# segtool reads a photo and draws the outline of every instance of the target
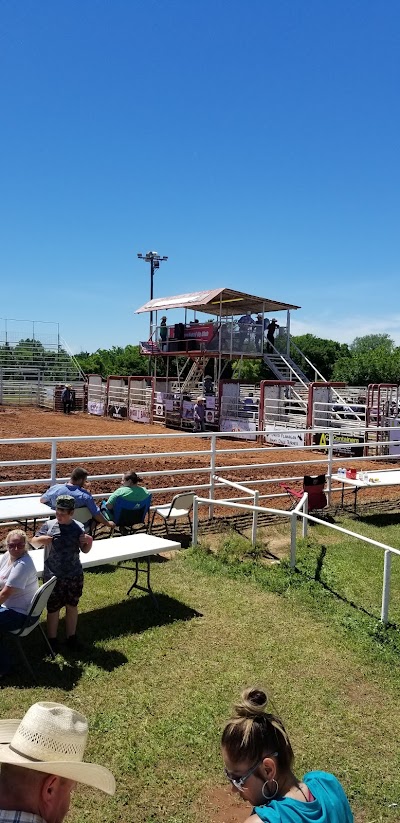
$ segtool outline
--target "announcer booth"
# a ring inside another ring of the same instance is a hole
[[[149,312],[151,325],[149,339],[140,342],[141,352],[151,360],[155,387],[154,420],[180,428],[190,428],[193,424],[193,405],[198,395],[205,396],[205,428],[213,430],[218,429],[220,420],[221,381],[231,380],[234,362],[260,358],[273,367],[272,358],[268,359],[271,346],[267,336],[273,324],[281,348],[287,353],[290,348],[290,311],[300,307],[270,298],[259,297],[227,288],[219,288],[153,299],[138,309],[136,313]],[[231,392],[230,405],[235,397],[240,408],[240,390],[232,386],[226,393]],[[249,416],[244,412],[236,416],[236,421],[245,421]],[[253,425],[249,425],[248,432],[253,431]],[[234,419],[225,415],[225,421]],[[252,419],[248,423],[258,423]]]

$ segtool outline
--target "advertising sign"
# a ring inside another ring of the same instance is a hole
[[[92,400],[88,400],[88,412],[89,414],[98,415],[104,415],[104,410],[105,406],[104,401]]]
[[[396,418],[384,419],[384,426],[390,426],[389,437],[389,455],[400,455],[400,444],[392,441],[400,441],[400,420]]]
[[[280,426],[274,426],[274,430],[269,432],[265,436],[265,441],[272,444],[286,446],[292,448],[298,448],[304,446],[305,442],[305,437],[303,432],[297,432],[293,430],[288,430]],[[267,429],[269,424],[264,424]]]
[[[128,410],[126,406],[121,404],[110,404],[108,407],[108,416],[117,419],[126,419]]]
[[[231,432],[233,437],[240,439],[256,440],[256,423],[246,419],[222,418],[220,424],[220,431]]]
[[[192,339],[197,340],[201,342],[209,342],[213,337],[216,332],[212,323],[203,324],[197,323],[185,327],[184,334],[184,339]]]
[[[149,410],[146,406],[140,405],[131,404],[129,408],[129,420],[139,423],[150,423],[150,417]]]
[[[185,420],[193,420],[194,416],[194,404],[193,402],[184,400],[182,404],[182,418]]]
[[[334,449],[332,450],[337,454],[346,454],[352,456],[362,456],[364,449],[364,437],[356,434],[349,434],[335,433],[333,436]],[[327,446],[329,443],[329,432],[322,432],[314,435],[314,444],[323,446]]]

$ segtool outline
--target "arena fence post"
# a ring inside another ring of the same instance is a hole
[[[51,441],[51,485],[54,485],[56,483],[57,473],[57,440],[53,439]]]
[[[308,531],[308,518],[303,516],[302,521],[302,534],[303,538],[307,537]],[[308,493],[305,493],[304,498],[303,508],[303,512],[306,516],[308,513]]]
[[[198,497],[195,495],[193,499],[193,510],[192,533],[192,546],[197,546],[198,528]]]
[[[389,549],[384,552],[384,563],[383,586],[382,598],[381,617],[381,622],[387,625],[388,619],[389,604],[390,594],[391,563],[392,553]]]
[[[209,495],[212,500],[215,496],[215,478],[214,480],[216,461],[216,435],[214,432],[211,436],[210,449],[210,476]],[[209,519],[213,518],[214,509],[214,505],[210,503],[209,510]]]
[[[252,547],[254,548],[256,544],[257,536],[257,531],[258,513],[255,509],[253,512],[252,533]],[[255,507],[259,505],[259,492],[255,490],[254,495],[254,505]]]
[[[293,511],[290,518],[291,526],[291,542],[290,563],[290,567],[295,569],[296,559],[296,536],[297,528],[297,515],[296,511]]]
[[[332,505],[331,504],[331,496],[332,478],[333,456],[334,434],[331,430],[329,433],[328,446],[328,481],[327,496],[328,506]]]

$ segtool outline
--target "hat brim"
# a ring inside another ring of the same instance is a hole
[[[61,761],[34,761],[19,754],[10,748],[10,743],[22,720],[0,720],[0,762],[18,766],[45,773],[52,774],[81,783],[102,791],[110,795],[114,795],[116,786],[113,774],[105,767],[95,764],[83,762]]]

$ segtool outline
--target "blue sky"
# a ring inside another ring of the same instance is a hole
[[[0,0],[1,189],[0,216],[1,316],[59,321],[63,336],[75,351],[131,343],[147,337],[148,316],[133,314],[149,297],[149,267],[135,256],[152,248],[170,257],[155,276],[155,297],[222,285],[303,306],[294,316],[293,330],[349,341],[359,334],[388,331],[400,345],[399,270],[399,132],[399,53],[400,5],[398,0],[247,0],[56,0]]]

